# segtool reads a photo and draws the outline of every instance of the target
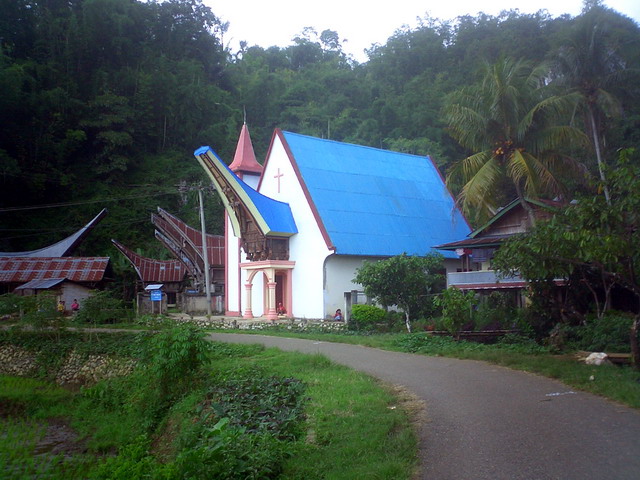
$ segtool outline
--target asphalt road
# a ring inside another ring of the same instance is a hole
[[[576,392],[562,383],[533,375],[479,362],[397,353],[350,345],[255,335],[213,334],[210,339],[238,343],[259,343],[289,351],[323,354],[336,362],[370,374],[386,382],[404,386],[426,402],[427,420],[419,431],[422,478],[431,480],[514,479],[540,480],[555,479],[563,480],[580,479],[640,480],[640,412],[583,392]]]

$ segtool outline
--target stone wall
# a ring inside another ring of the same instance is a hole
[[[311,329],[315,331],[343,331],[346,323],[342,322],[315,320],[293,319],[271,321],[251,320],[228,318],[213,317],[209,319],[205,317],[192,317],[184,315],[173,315],[172,318],[179,322],[187,322],[192,323],[202,328],[250,330],[256,330],[283,329],[295,331],[303,331]]]
[[[132,359],[120,358],[107,355],[81,355],[73,351],[68,354],[54,372],[47,372],[50,377],[54,379],[57,384],[64,385],[72,384],[81,385],[92,385],[103,379],[131,374],[136,365],[136,361]],[[0,345],[0,374],[29,377],[35,376],[44,366],[39,364],[39,353],[12,345]]]

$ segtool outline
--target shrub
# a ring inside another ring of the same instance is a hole
[[[579,349],[590,351],[625,352],[629,352],[629,342],[630,330],[632,322],[632,316],[621,312],[609,311],[600,320],[595,316],[588,317],[585,325],[570,328],[569,336],[574,339],[572,345]]]
[[[74,318],[76,322],[97,324],[114,323],[121,321],[122,317],[126,315],[122,301],[113,297],[111,293],[107,291],[93,291],[91,296],[87,298],[83,301],[80,309]]]
[[[492,330],[509,328],[513,327],[516,322],[516,315],[514,306],[511,297],[503,292],[493,292],[489,295],[480,298],[482,299],[474,316],[475,330]]]
[[[442,324],[444,328],[452,334],[458,333],[462,326],[470,322],[472,317],[472,307],[476,300],[473,292],[469,291],[465,292],[456,288],[449,288],[440,294],[440,296],[434,299],[434,303],[438,306],[442,308]]]
[[[193,379],[197,371],[206,361],[210,345],[205,338],[205,334],[203,330],[193,324],[185,323],[155,334],[150,337],[146,358],[150,373],[157,385],[161,399],[176,393]]]
[[[352,305],[351,316],[349,320],[349,328],[355,330],[370,331],[375,330],[377,324],[383,323],[387,317],[387,312],[381,308],[370,305]]]

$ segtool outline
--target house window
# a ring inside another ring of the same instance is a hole
[[[494,255],[496,248],[484,248],[482,249],[473,249],[472,252],[473,261],[478,262],[486,262],[492,259]]]

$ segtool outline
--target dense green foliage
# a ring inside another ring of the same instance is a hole
[[[621,308],[638,313],[640,302],[640,280],[637,273],[640,266],[640,237],[638,233],[640,226],[640,167],[630,160],[630,152],[622,152],[615,169],[607,169],[606,182],[608,197],[603,194],[583,197],[549,220],[538,225],[529,233],[510,240],[497,252],[494,262],[496,268],[506,273],[518,272],[531,283],[533,301],[537,303],[539,309],[546,310],[550,326],[560,323],[568,325],[582,325],[587,312],[593,311],[599,319],[612,307],[612,292],[617,291],[617,298]],[[550,294],[554,278],[568,279],[570,283],[569,295]],[[638,355],[638,326],[640,316],[636,315],[635,322],[629,322],[628,328],[635,327],[630,334],[631,350]]]
[[[442,323],[446,330],[453,334],[458,333],[464,325],[468,324],[472,321],[473,307],[476,301],[474,292],[470,291],[463,291],[459,289],[450,287],[443,291],[434,301],[442,310]]]
[[[166,254],[154,238],[148,215],[159,205],[197,226],[195,195],[179,194],[177,186],[205,180],[191,152],[201,145],[211,145],[225,160],[230,162],[245,110],[259,160],[265,154],[274,126],[316,136],[421,154],[430,154],[443,169],[474,152],[463,149],[447,133],[441,110],[448,94],[473,84],[480,66],[508,56],[538,65],[542,60],[561,58],[551,78],[558,81],[559,94],[578,94],[576,79],[589,73],[566,70],[576,51],[569,49],[594,22],[602,33],[598,41],[615,61],[615,74],[600,80],[597,101],[597,127],[605,161],[618,148],[639,141],[637,85],[628,73],[639,67],[639,28],[632,20],[594,3],[583,16],[553,18],[543,11],[531,15],[508,10],[497,16],[481,14],[448,20],[425,17],[416,29],[400,28],[384,44],[371,47],[368,62],[359,64],[343,52],[338,31],[305,29],[287,47],[264,47],[244,44],[236,53],[223,47],[224,20],[198,0],[144,1],[134,0],[81,0],[61,1],[4,0],[0,1],[0,183],[0,204],[5,208],[73,203],[63,208],[3,211],[1,251],[19,251],[42,247],[73,232],[105,206],[111,213],[80,248],[78,254],[111,255],[117,275],[130,268],[108,243],[112,237],[147,255],[161,257]],[[207,230],[222,234],[221,207],[214,196],[207,196]],[[570,153],[590,168],[595,168],[592,152],[575,151]],[[510,200],[510,187],[501,183],[491,195]],[[612,97],[625,90],[624,108],[613,108]]]
[[[157,394],[156,375],[144,362],[128,377],[115,378],[73,391],[54,386],[42,380],[0,376],[0,463],[3,467],[3,478],[14,479],[39,476],[55,479],[93,478],[98,479],[210,479],[325,478],[369,478],[384,472],[384,478],[409,479],[415,460],[416,441],[405,411],[397,407],[397,400],[369,377],[332,363],[322,356],[276,352],[254,345],[230,345],[212,342],[207,350],[206,363],[188,361],[176,367],[190,380],[176,385],[160,411],[149,404],[149,393]],[[199,332],[188,325],[137,341],[139,359],[183,351],[178,331]],[[66,437],[52,452],[42,439],[48,424],[62,426]],[[96,345],[130,342],[130,334],[102,333]],[[19,345],[43,345],[38,334],[33,341],[24,332]],[[74,349],[88,348],[82,337],[76,334]],[[173,363],[164,367],[172,371]]]
[[[610,310],[600,318],[594,315],[592,315],[585,319],[584,324],[572,327],[568,325],[566,334],[568,343],[572,346],[585,351],[598,352],[615,352],[628,353],[629,349],[629,334],[633,319],[630,314]]]
[[[511,195],[519,197],[526,209],[525,196],[556,195],[563,192],[561,173],[572,172],[579,172],[575,160],[562,151],[569,151],[568,144],[576,151],[587,144],[586,134],[569,124],[569,117],[558,116],[545,97],[545,86],[548,69],[545,65],[534,66],[529,62],[504,58],[493,64],[484,65],[482,81],[452,94],[445,108],[445,116],[453,136],[474,154],[454,163],[448,177],[448,183],[463,184],[458,199],[464,212],[470,219],[483,218],[491,215],[497,207],[508,202],[509,198],[501,198],[495,193],[502,184],[511,183],[513,187]]]
[[[375,330],[377,325],[383,323],[387,316],[387,312],[381,308],[371,305],[352,305],[351,314],[348,325],[350,329],[366,331]]]
[[[411,319],[417,319],[421,315],[431,313],[433,295],[444,287],[443,258],[440,254],[431,253],[423,257],[411,256],[404,254],[375,262],[365,261],[361,267],[357,269],[354,282],[362,285],[367,296],[385,307],[397,306],[404,312],[406,329],[411,333]]]
[[[125,319],[128,312],[124,309],[122,300],[114,297],[112,292],[108,291],[93,291],[91,296],[87,298],[82,302],[82,306],[74,316],[73,321],[79,323],[83,323],[96,325],[108,323],[114,323]]]

